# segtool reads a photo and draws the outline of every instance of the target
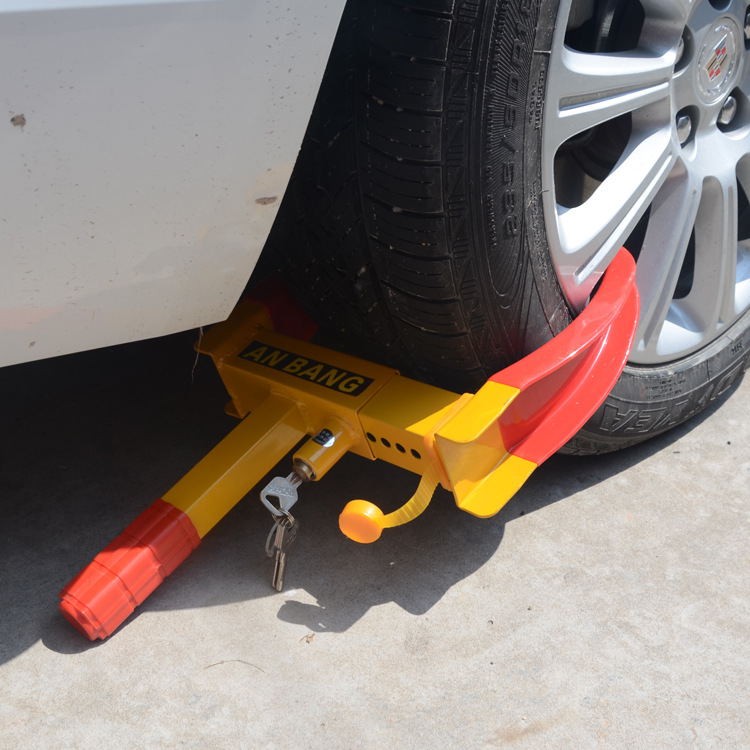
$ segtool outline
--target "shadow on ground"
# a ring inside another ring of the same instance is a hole
[[[0,663],[11,660],[41,638],[47,647],[60,653],[76,653],[98,645],[88,643],[63,620],[56,610],[58,591],[156,497],[165,491],[233,427],[234,421],[222,413],[226,395],[209,361],[196,362],[192,349],[193,333],[0,370],[0,400],[6,446],[0,458],[1,513],[0,562],[3,578],[0,599]],[[403,503],[415,489],[417,478],[392,467],[349,455],[319,484],[306,485],[296,511],[301,523],[300,537],[289,558],[285,593],[277,594],[270,588],[271,564],[263,552],[270,523],[266,510],[251,497],[240,503],[172,577],[143,604],[142,611],[199,608],[272,596],[279,600],[278,618],[303,625],[312,631],[345,631],[376,605],[392,601],[413,615],[428,612],[450,588],[485,565],[501,544],[506,524],[635,466],[644,458],[671,445],[717,408],[718,403],[694,421],[650,442],[619,453],[590,458],[556,456],[539,469],[508,506],[492,519],[481,521],[456,510],[449,492],[439,491],[424,516],[409,525],[388,531],[377,544],[360,546],[341,536],[336,517],[347,501],[361,496],[389,510]],[[295,590],[305,591],[316,604],[303,603],[290,597]],[[288,462],[278,473],[288,474]]]

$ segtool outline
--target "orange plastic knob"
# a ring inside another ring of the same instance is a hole
[[[360,543],[372,543],[380,537],[384,526],[384,514],[376,505],[364,500],[352,500],[344,508],[339,518],[339,525],[342,532],[349,538]]]

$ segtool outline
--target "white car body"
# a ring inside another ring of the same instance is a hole
[[[247,282],[271,226],[291,172],[318,89],[345,1],[289,0],[281,4],[266,0],[162,0],[156,3],[127,0],[8,0],[0,3],[0,69],[2,73],[0,135],[1,190],[0,219],[0,366],[170,333],[223,319],[231,310]]]

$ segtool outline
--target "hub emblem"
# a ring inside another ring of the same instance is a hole
[[[725,35],[716,46],[712,54],[705,67],[710,81],[714,81],[722,73],[722,67],[728,56],[727,36]]]
[[[697,88],[701,99],[707,104],[713,104],[726,96],[738,78],[742,67],[744,52],[744,38],[735,20],[730,17],[722,17],[706,33],[701,44],[695,69]]]

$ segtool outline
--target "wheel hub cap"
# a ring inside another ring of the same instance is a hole
[[[697,88],[701,99],[708,105],[724,98],[737,80],[743,57],[744,49],[742,33],[733,18],[724,17],[719,22],[714,24],[706,34],[700,49],[696,69]]]

